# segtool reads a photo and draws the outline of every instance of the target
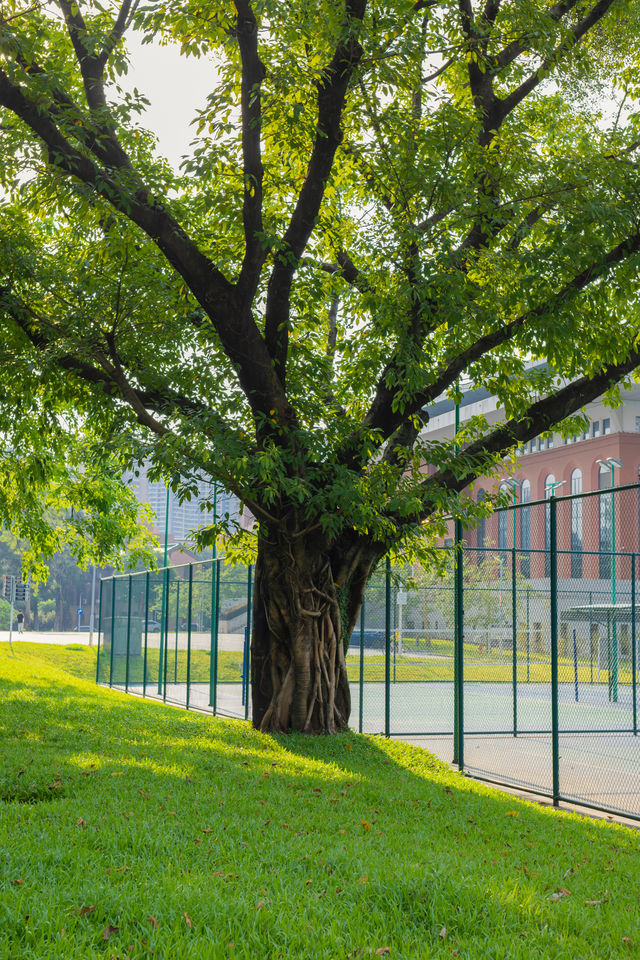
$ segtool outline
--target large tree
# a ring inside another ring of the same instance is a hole
[[[303,0],[235,0],[235,5],[196,0],[178,4],[71,0],[5,4],[0,25],[1,285],[0,403],[4,516],[19,528],[37,511],[40,493],[70,477],[86,493],[98,489],[86,517],[117,496],[104,478],[144,460],[188,496],[201,475],[236,492],[256,517],[257,559],[252,663],[254,724],[266,730],[334,731],[345,726],[351,711],[343,645],[355,622],[366,582],[385,552],[432,544],[447,513],[474,518],[464,487],[523,443],[571,415],[632,373],[640,362],[637,296],[640,237],[638,3],[634,0]],[[134,30],[147,42],[179,44],[183,56],[211,57],[210,91],[195,121],[192,153],[175,173],[143,126],[144,97],[122,88],[127,37]],[[494,391],[507,413],[497,426],[475,418],[450,444],[431,445],[424,429],[432,403],[463,376]]]

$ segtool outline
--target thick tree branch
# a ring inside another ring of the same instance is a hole
[[[166,383],[156,371],[149,373],[137,368],[135,374],[125,369],[127,365],[117,351],[114,337],[109,334],[107,349],[111,358],[111,363],[107,358],[104,350],[96,343],[87,344],[87,348],[100,363],[99,368],[63,348],[64,332],[58,332],[54,323],[35,313],[29,305],[19,298],[7,287],[0,287],[0,307],[21,330],[34,348],[44,357],[62,371],[72,374],[91,386],[99,387],[110,397],[116,392],[133,408],[137,415],[141,408],[167,417],[176,412],[186,417],[205,417],[210,420],[215,420],[217,430],[229,439],[236,437],[233,428],[221,418],[219,413],[210,409],[202,401],[193,399],[177,392]],[[163,425],[158,429],[154,424],[144,423],[159,435],[172,431]],[[141,387],[134,386],[131,379],[135,377],[141,383]]]
[[[530,406],[518,420],[512,419],[502,424],[486,436],[467,446],[464,451],[465,459],[477,459],[478,467],[460,476],[449,468],[440,470],[428,477],[420,486],[426,502],[429,503],[431,491],[442,487],[454,491],[461,491],[486,471],[487,460],[518,445],[523,444],[550,429],[558,422],[577,412],[588,403],[596,399],[640,365],[640,348],[633,348],[623,361],[602,368],[594,374],[580,378]],[[433,510],[433,506],[427,506],[420,519],[426,519]]]
[[[525,83],[518,88],[522,96],[510,106],[509,99],[502,100],[495,95],[489,71],[480,71],[478,63],[471,61],[468,67],[470,89],[481,128],[478,139],[479,146],[486,147],[490,145],[501,124],[512,109],[530,92]],[[458,254],[465,257],[469,251],[475,251],[485,247],[504,228],[505,220],[498,212],[499,185],[496,173],[489,168],[481,173],[478,179],[478,193],[480,198],[489,203],[489,209],[477,218],[458,250]],[[388,381],[395,382],[398,360],[388,363],[379,380],[376,395],[363,425],[375,428],[385,417],[393,425],[391,432],[399,426],[398,417],[393,415],[392,408],[396,391],[394,386],[388,387]],[[471,0],[458,0],[463,31],[469,40],[485,53],[489,34],[481,33],[474,20]],[[599,0],[587,15],[572,28],[573,42],[578,42],[607,12],[615,0]],[[553,10],[558,19],[568,10],[561,4],[557,4]],[[566,42],[557,48],[554,59],[567,49]],[[536,86],[541,78],[537,73],[534,77]],[[446,385],[450,386],[460,369]],[[412,406],[410,416],[418,409]],[[579,284],[573,290],[583,289]],[[385,428],[384,437],[390,435]],[[464,270],[464,259],[460,265]],[[502,332],[507,333],[510,325]],[[496,165],[493,157],[491,165]]]
[[[125,0],[122,4],[117,18],[114,23],[113,27],[105,41],[102,51],[97,58],[97,62],[100,68],[103,70],[111,55],[124,35],[131,22],[139,5],[140,0]]]
[[[570,40],[565,39],[558,45],[554,51],[536,71],[508,95],[500,100],[500,123],[548,76],[550,71],[561,58],[573,45],[577,43],[605,16],[617,0],[599,0],[584,18],[583,18],[569,30]]]
[[[131,167],[131,161],[117,138],[114,125],[111,119],[104,88],[103,72],[110,52],[123,34],[132,0],[124,0],[119,16],[102,50],[97,54],[89,48],[86,42],[88,28],[80,11],[79,3],[66,0],[57,0],[65,19],[83,81],[87,103],[98,124],[102,139],[101,147],[107,154],[109,164],[117,168],[127,169]]]
[[[470,364],[478,360],[492,350],[507,343],[524,327],[546,315],[553,314],[563,308],[570,300],[595,281],[605,276],[612,268],[640,252],[640,231],[624,240],[611,250],[599,261],[590,265],[566,283],[557,293],[535,308],[522,314],[508,323],[478,339],[474,344],[459,353],[453,362],[440,372],[426,390],[418,396],[411,405],[411,415],[433,401],[452,385]]]
[[[539,305],[479,338],[436,372],[434,378],[425,389],[416,393],[411,403],[393,410],[393,402],[396,393],[395,386],[387,387],[387,379],[394,379],[398,373],[397,362],[389,363],[380,378],[375,398],[363,420],[360,430],[365,432],[374,431],[384,440],[449,388],[468,367],[491,351],[513,339],[521,329],[539,319],[563,308],[572,299],[595,281],[605,276],[614,267],[640,252],[640,231],[620,242],[599,260],[591,264],[566,282],[557,293]],[[360,465],[356,451],[358,447],[359,430],[345,445],[344,462],[354,468]]]
[[[318,117],[317,132],[305,178],[288,227],[284,235],[268,285],[266,311],[265,337],[269,354],[273,359],[276,373],[284,388],[286,359],[288,348],[288,332],[291,288],[295,271],[316,222],[336,152],[342,140],[341,121],[349,82],[362,55],[362,50],[357,37],[366,6],[366,0],[346,0],[344,36],[338,42],[332,60],[326,68],[318,85]]]
[[[513,41],[498,54],[493,59],[493,69],[495,73],[499,72],[509,65],[521,55],[527,48],[527,42],[523,39]],[[546,11],[545,16],[551,21],[558,22],[580,2],[580,0],[560,0]]]
[[[495,21],[499,12],[502,0],[486,0],[485,6],[483,12],[483,20],[488,24],[492,25]]]
[[[101,169],[90,159],[72,146],[38,102],[32,100],[0,69],[0,103],[21,118],[47,147],[53,167],[82,181],[143,230],[158,247],[181,276],[211,320],[225,350],[234,366],[240,383],[254,412],[265,416],[273,409],[292,423],[293,414],[257,326],[249,311],[240,309],[234,287],[200,250],[166,209],[158,202],[150,198],[147,189],[141,184],[135,195],[122,188],[109,172]]]
[[[267,248],[261,236],[263,228],[262,216],[264,171],[261,156],[261,84],[265,76],[265,69],[258,52],[258,27],[252,7],[248,0],[236,0],[237,17],[236,34],[242,62],[241,102],[243,167],[244,182],[243,219],[245,239],[245,253],[238,283],[240,295],[247,306],[253,300],[260,272],[266,258]]]
[[[492,211],[498,201],[500,186],[498,176],[496,154],[487,150],[492,145],[502,121],[499,109],[499,99],[495,94],[492,75],[479,61],[485,60],[490,34],[489,30],[490,24],[475,25],[471,0],[459,0],[463,31],[469,43],[473,55],[468,64],[469,85],[480,129],[477,142],[479,147],[485,150],[485,168],[480,170],[477,177],[477,193],[480,208],[487,205],[489,209],[486,215],[476,218],[467,236],[461,245],[460,251],[475,250],[486,244],[489,225],[493,217]]]

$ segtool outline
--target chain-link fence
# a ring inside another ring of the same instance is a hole
[[[101,581],[97,681],[128,692],[157,698],[182,706],[234,717],[249,717],[249,642],[252,611],[253,567],[227,566],[220,561],[210,561],[110,578]]]
[[[517,785],[534,792],[640,818],[640,748],[638,740],[636,610],[640,564],[639,527],[640,485],[586,494],[546,499],[500,510],[474,531],[457,530],[456,541],[444,547],[438,571],[379,567],[370,580],[358,624],[348,642],[346,659],[352,694],[351,726],[362,732],[404,737],[449,737],[452,758],[471,776]],[[217,560],[102,580],[97,681],[144,696],[228,716],[250,718],[250,646],[253,570]]]

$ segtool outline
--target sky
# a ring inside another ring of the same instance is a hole
[[[215,67],[212,60],[181,57],[177,46],[161,46],[157,44],[142,45],[134,32],[127,34],[127,45],[130,51],[131,66],[127,78],[121,78],[121,85],[130,90],[135,87],[151,101],[151,105],[141,119],[141,124],[158,135],[160,152],[177,168],[181,156],[189,151],[189,143],[196,131],[188,125],[198,110],[203,107],[207,96],[215,84]]]

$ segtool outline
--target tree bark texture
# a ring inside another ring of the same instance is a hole
[[[284,538],[271,541],[268,533],[260,534],[255,574],[254,617],[251,649],[253,722],[259,730],[274,732],[300,731],[311,734],[330,734],[347,728],[350,711],[350,695],[344,651],[339,595],[327,553],[318,549],[318,544],[299,538]]]

